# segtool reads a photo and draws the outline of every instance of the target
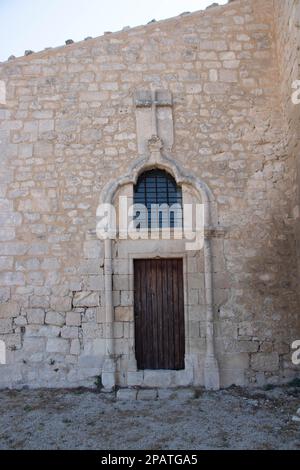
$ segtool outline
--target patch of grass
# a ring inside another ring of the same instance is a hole
[[[268,384],[264,386],[263,389],[263,390],[267,391],[271,391],[275,389],[276,387],[276,386],[272,384]]]
[[[31,412],[34,408],[33,407],[29,405],[25,405],[23,409],[24,412]]]
[[[300,387],[300,378],[296,378],[294,379],[287,384],[288,386],[293,387]]]
[[[87,391],[87,389],[83,387],[79,387],[81,388],[74,389],[73,388],[72,393],[76,395],[80,395],[86,393]]]
[[[61,421],[65,424],[72,424],[72,420],[67,418],[65,418]]]
[[[197,399],[201,398],[203,396],[204,390],[202,389],[195,389],[195,393],[194,398]]]
[[[100,391],[103,387],[101,375],[100,375],[98,376],[97,376],[94,383],[98,391]]]

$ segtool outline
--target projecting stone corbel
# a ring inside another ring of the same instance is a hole
[[[153,135],[148,141],[148,148],[150,156],[149,159],[149,163],[154,164],[160,164],[158,163],[162,160],[162,156],[163,142],[161,138],[156,135]]]

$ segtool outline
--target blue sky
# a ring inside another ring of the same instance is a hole
[[[88,36],[96,37],[102,35],[104,31],[117,31],[126,26],[134,26],[145,24],[154,18],[158,20],[175,16],[185,11],[195,11],[200,10],[211,4],[214,0],[84,0],[0,0],[0,61],[5,61],[10,55],[21,56],[27,48],[38,52],[46,47],[54,47],[63,45],[66,39],[81,40]],[[228,0],[215,0],[220,4],[225,4]]]

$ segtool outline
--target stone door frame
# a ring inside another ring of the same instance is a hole
[[[122,187],[130,184],[135,185],[139,176],[143,172],[154,168],[163,169],[172,175],[179,186],[184,184],[193,188],[198,195],[199,199],[204,206],[204,238],[205,288],[206,314],[206,355],[204,373],[205,388],[216,390],[220,388],[220,378],[218,362],[216,357],[215,344],[213,294],[213,277],[212,256],[211,239],[219,228],[216,203],[213,194],[207,184],[192,174],[184,171],[173,159],[161,155],[161,143],[157,140],[151,148],[151,157],[139,158],[126,174],[106,184],[101,193],[100,198],[100,204],[113,204],[115,194]],[[113,271],[112,240],[107,238],[104,242],[104,266],[105,288],[105,322],[110,325],[114,323],[113,289]],[[116,365],[114,351],[114,338],[106,338],[106,353],[102,373],[102,382],[104,387],[108,389],[114,388],[116,384]]]

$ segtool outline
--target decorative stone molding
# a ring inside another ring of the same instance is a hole
[[[100,198],[100,203],[113,203],[114,196],[119,188],[127,184],[136,184],[138,178],[141,173],[154,167],[163,169],[172,174],[178,184],[184,184],[189,185],[195,189],[198,194],[201,201],[204,205],[205,226],[204,235],[205,285],[206,315],[206,357],[204,374],[205,380],[205,385],[207,389],[219,389],[220,383],[218,362],[216,358],[215,347],[213,299],[213,280],[212,257],[211,238],[224,236],[224,230],[218,228],[218,221],[215,198],[206,183],[191,174],[184,171],[176,161],[162,154],[163,146],[163,142],[157,135],[153,135],[148,141],[148,145],[150,156],[144,157],[139,159],[132,165],[127,174],[107,184],[101,193]],[[111,271],[107,265],[105,272],[105,283],[106,289],[105,300],[106,320],[107,324],[113,322],[112,277]],[[108,388],[112,388],[114,384],[115,371],[112,371],[112,360],[108,358],[106,362],[109,370],[104,372],[107,379]],[[112,263],[112,240],[105,240],[105,264]],[[107,349],[111,359],[114,355],[113,339],[109,339]]]

